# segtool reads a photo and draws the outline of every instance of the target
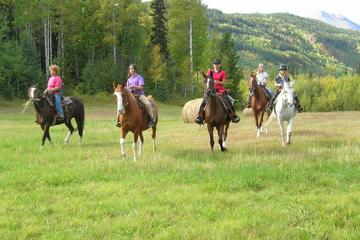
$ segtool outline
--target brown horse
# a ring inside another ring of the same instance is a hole
[[[120,143],[122,156],[125,158],[125,137],[129,131],[134,134],[133,151],[134,156],[133,157],[135,162],[137,158],[137,153],[136,153],[138,142],[138,138],[140,137],[138,156],[141,157],[142,153],[142,148],[144,140],[142,132],[148,129],[149,118],[148,117],[144,106],[140,108],[138,101],[134,95],[130,91],[130,90],[124,87],[124,84],[118,84],[116,87],[113,83],[114,90],[114,94],[117,98],[117,102],[118,120],[121,125],[121,134]],[[156,130],[158,115],[158,110],[155,102],[152,96],[148,96],[148,101],[152,104],[155,122],[152,128],[153,151],[156,151],[155,139],[156,137]]]
[[[207,103],[205,111],[205,117],[204,119],[207,124],[207,128],[209,133],[211,150],[213,151],[214,145],[214,139],[213,134],[214,126],[217,130],[219,139],[218,141],[222,152],[227,150],[225,146],[226,145],[227,133],[230,123],[230,119],[226,117],[227,115],[226,110],[225,110],[222,102],[219,97],[216,93],[214,86],[214,80],[211,71],[210,76],[207,76],[203,73],[202,73],[207,85],[206,93]]]
[[[265,111],[268,101],[268,99],[265,93],[265,87],[257,83],[256,74],[252,73],[248,82],[249,88],[253,91],[253,95],[251,99],[251,106],[254,114],[256,126],[257,128],[257,137],[260,137],[260,133],[262,132],[262,124]]]

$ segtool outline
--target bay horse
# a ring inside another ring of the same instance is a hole
[[[291,81],[293,82],[284,82],[284,86],[283,86],[281,91],[276,100],[276,102],[274,112],[277,119],[280,130],[281,136],[282,145],[284,146],[285,144],[285,136],[284,121],[288,122],[286,137],[286,144],[291,144],[291,138],[294,121],[296,114],[296,110],[294,98],[294,90],[293,86],[295,82],[296,81]]]
[[[214,139],[213,134],[214,126],[217,130],[218,134],[218,142],[220,146],[222,152],[227,151],[226,146],[227,132],[230,124],[230,120],[227,116],[227,113],[219,96],[218,96],[214,87],[214,83],[213,74],[211,70],[209,77],[203,73],[202,74],[207,85],[206,91],[206,95],[207,103],[205,110],[205,115],[204,119],[207,124],[207,127],[210,138],[210,144],[212,152],[214,148]]]
[[[129,131],[133,133],[134,137],[133,146],[133,158],[136,162],[137,156],[141,157],[144,138],[142,132],[148,129],[149,118],[148,117],[144,106],[140,107],[136,98],[132,92],[123,85],[125,84],[117,84],[117,87],[113,82],[114,94],[117,98],[117,102],[118,120],[121,125],[121,136],[120,140],[121,154],[125,160],[125,140],[126,136]],[[153,151],[156,152],[156,142],[155,144],[157,126],[158,116],[158,109],[156,103],[152,97],[153,96],[146,96],[152,106],[155,120],[154,126],[153,124],[152,129]],[[140,138],[138,154],[136,153],[139,138]]]
[[[29,99],[28,103],[32,103],[36,111],[36,121],[41,127],[43,129],[42,146],[45,144],[46,137],[51,144],[50,130],[49,132],[50,127],[54,125],[65,124],[69,131],[67,135],[64,140],[65,144],[68,144],[70,137],[75,129],[73,128],[71,121],[74,117],[77,125],[78,134],[80,135],[79,144],[81,143],[83,135],[84,123],[84,105],[80,99],[73,97],[68,97],[69,101],[69,105],[63,106],[64,110],[64,120],[59,121],[56,117],[56,111],[54,101],[54,96],[45,92],[43,96],[39,96],[39,90],[36,84],[28,88],[28,95]],[[27,106],[26,103],[24,110],[24,112]]]
[[[248,82],[248,87],[252,90],[253,94],[252,98],[251,99],[251,107],[253,111],[255,120],[255,122],[257,129],[257,137],[259,137],[263,130],[262,127],[263,119],[268,102],[268,98],[266,94],[265,93],[266,90],[264,86],[258,84],[255,73],[252,73]]]

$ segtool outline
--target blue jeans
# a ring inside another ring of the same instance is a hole
[[[59,93],[55,95],[55,104],[57,112],[62,116],[60,117],[64,117],[64,114],[63,109],[61,103],[61,97],[62,97],[60,93]]]

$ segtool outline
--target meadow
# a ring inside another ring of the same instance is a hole
[[[121,159],[119,143],[119,129],[115,127],[115,104],[106,102],[99,104],[88,102],[86,106],[86,119],[83,145],[77,145],[78,137],[75,132],[68,145],[64,145],[63,140],[67,132],[65,126],[51,127],[52,145],[46,143],[44,147],[40,147],[42,132],[39,126],[34,123],[35,118],[33,108],[21,115],[22,105],[14,103],[0,107],[0,239],[360,239],[360,161],[359,156],[360,112],[302,113],[297,116],[291,146],[281,147],[280,134],[275,120],[270,125],[270,132],[256,140],[256,132],[253,118],[243,116],[239,124],[230,126],[228,140],[229,152],[221,153],[217,144],[215,150],[211,154],[206,127],[183,123],[181,119],[181,107],[160,104],[160,113],[156,154],[152,152],[150,131],[146,132],[143,158],[136,162],[132,162],[132,136],[128,134],[126,147],[128,160]]]

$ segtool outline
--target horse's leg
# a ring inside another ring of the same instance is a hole
[[[285,142],[284,144],[284,127],[283,122],[280,118],[279,120],[279,115],[278,118],[278,124],[280,129],[281,137],[282,146],[284,146]]]
[[[286,143],[289,144],[291,144],[291,139],[292,131],[294,120],[294,118],[292,118],[288,121],[287,134],[287,139]]]
[[[65,124],[69,131],[67,135],[64,140],[64,142],[66,145],[70,143],[69,142],[70,137],[72,134],[74,130],[74,127],[72,125],[70,120],[66,120],[65,123]]]
[[[256,122],[257,132],[257,136],[259,139],[260,135],[259,120],[259,112],[256,110],[254,110],[255,124]]]
[[[125,131],[122,127],[121,130],[121,137],[119,143],[120,141],[121,153],[122,155],[125,160],[126,155],[125,154],[125,142],[126,144],[125,138],[128,132],[129,131]]]
[[[210,138],[210,142],[211,150],[213,151],[214,146],[213,131],[214,126],[210,124],[207,124],[207,126]]]
[[[263,123],[264,111],[261,111],[260,114],[260,119],[259,123],[260,133],[263,133],[263,129],[262,124]]]
[[[223,137],[224,129],[224,125],[221,125],[217,127],[216,128],[218,132],[218,142],[220,146],[221,150],[222,151],[226,151],[226,148],[223,147]]]
[[[141,131],[139,135],[140,139],[139,146],[138,156],[141,157],[142,156],[142,152],[143,144],[144,140],[142,132]]]
[[[153,126],[152,128],[152,132],[153,146],[153,152],[156,152],[156,141],[155,143],[156,135],[156,129],[157,131],[156,126]]]
[[[46,139],[47,137],[48,139],[51,144],[51,140],[49,132],[50,125],[48,124],[47,123],[44,127],[43,135],[42,140],[42,145],[43,147]]]
[[[222,144],[225,149],[226,147],[227,134],[229,126],[230,123],[226,123],[225,126],[224,132],[223,136],[224,136],[223,140],[223,144]]]
[[[133,149],[133,160],[136,161],[137,159],[137,151],[136,153],[137,149],[137,145],[139,134],[136,132],[134,132],[134,136]]]

